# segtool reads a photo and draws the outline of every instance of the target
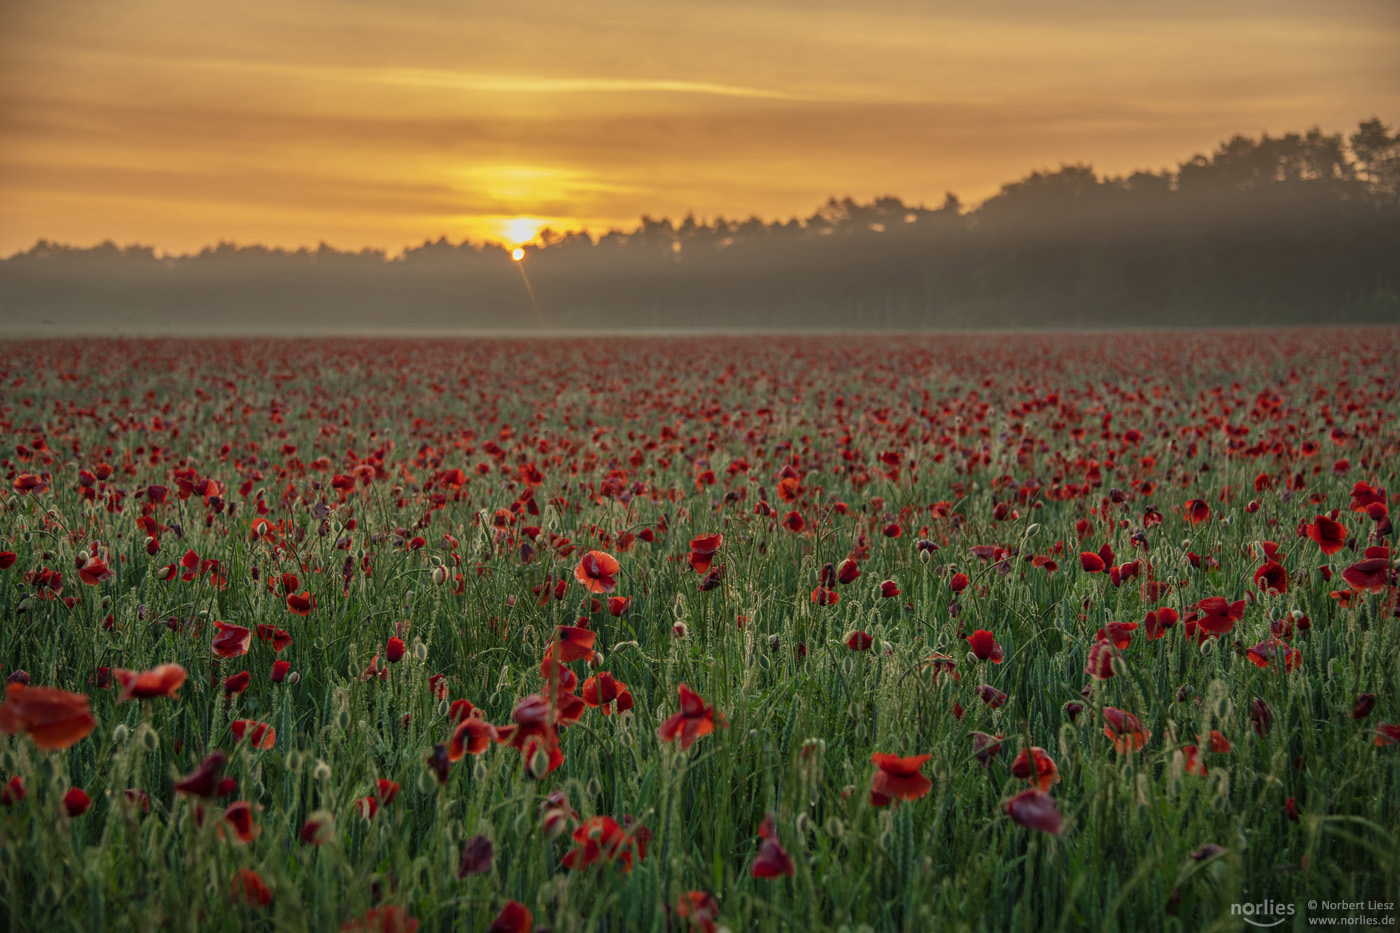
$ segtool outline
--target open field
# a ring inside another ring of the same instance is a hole
[[[1400,884],[1400,640],[1389,506],[1400,499],[1400,331],[1358,329],[967,337],[599,339],[473,342],[348,339],[8,342],[0,370],[5,475],[0,504],[0,674],[9,678],[0,738],[0,915],[12,930],[673,930],[1244,930],[1244,913],[1291,931],[1322,917],[1399,918]]]

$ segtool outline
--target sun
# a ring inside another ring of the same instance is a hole
[[[525,254],[524,248],[516,247],[512,252],[512,259],[517,262],[521,261]]]
[[[511,244],[518,246],[531,242],[547,223],[543,218],[523,216],[506,219],[500,223],[500,228],[503,234]]]

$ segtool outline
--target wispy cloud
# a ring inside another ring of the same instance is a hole
[[[402,87],[521,94],[657,93],[782,100],[808,100],[807,95],[776,89],[677,79],[619,77],[532,76],[403,67],[308,66],[273,62],[189,60],[179,62],[179,66],[234,72],[272,74],[303,79]]]

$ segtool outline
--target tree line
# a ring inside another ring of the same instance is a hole
[[[286,331],[354,330],[457,331],[619,328],[706,330],[887,329],[1245,325],[1400,321],[1400,134],[1373,118],[1349,134],[1303,133],[1234,137],[1165,171],[1104,178],[1080,163],[1031,173],[971,209],[950,192],[939,206],[910,205],[891,195],[865,203],[832,197],[810,216],[782,221],[643,217],[635,229],[599,236],[543,230],[523,263],[530,291],[504,246],[437,239],[392,256],[381,250],[283,249],[223,243],[186,256],[161,257],[150,247],[71,247],[45,242],[0,262],[0,307],[13,328],[76,327],[93,330]]]

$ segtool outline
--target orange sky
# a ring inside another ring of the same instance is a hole
[[[526,239],[543,222],[559,228],[633,226],[641,214],[782,218],[808,214],[830,194],[940,202],[948,189],[974,202],[1033,169],[1086,160],[1104,173],[1168,167],[1238,131],[1351,130],[1361,118],[1400,119],[1400,5],[1393,0],[1185,0],[1168,4],[1097,0],[989,0],[985,2],[752,0],[483,3],[442,0],[238,0],[54,0],[23,4],[0,0],[0,256],[26,248],[40,237],[83,245],[109,239],[178,253],[220,241],[400,248],[427,238]]]

